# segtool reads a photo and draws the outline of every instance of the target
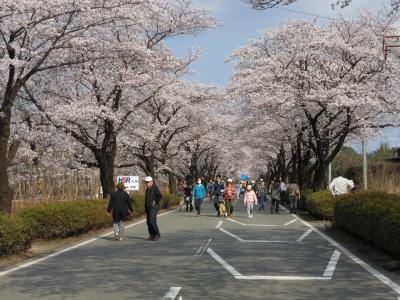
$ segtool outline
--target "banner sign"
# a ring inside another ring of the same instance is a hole
[[[124,183],[125,187],[126,187],[126,191],[139,191],[139,176],[117,176],[117,183],[121,183],[120,182]]]

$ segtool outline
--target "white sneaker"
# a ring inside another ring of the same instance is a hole
[[[253,218],[253,215],[250,215],[250,218]]]

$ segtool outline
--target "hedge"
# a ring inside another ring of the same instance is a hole
[[[0,256],[7,255],[26,250],[30,247],[32,240],[31,236],[29,234],[28,228],[26,224],[23,219],[17,216],[11,216],[1,213],[0,214]]]
[[[49,239],[62,238],[79,235],[90,230],[110,226],[111,220],[106,211],[108,200],[81,200],[79,201],[72,201],[54,204],[45,204],[35,208],[31,208],[24,211],[18,215],[10,215],[0,214],[0,256],[6,255],[19,252],[28,249],[33,239]],[[135,213],[129,218],[138,217],[144,214],[144,196],[138,195],[134,195],[132,205]],[[176,195],[170,195],[166,194],[160,205],[161,208],[166,209],[178,203],[178,199]]]
[[[400,196],[395,194],[390,194],[382,192],[362,192],[339,197],[336,204],[335,211],[335,221],[337,226],[369,243],[386,251],[396,256],[400,257]]]
[[[304,195],[305,207],[309,213],[321,219],[325,220],[334,221],[334,215],[335,205],[336,201],[332,194],[328,190],[324,190],[319,192],[313,193],[308,193]]]

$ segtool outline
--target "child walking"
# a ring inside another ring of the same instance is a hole
[[[247,186],[247,190],[244,195],[244,205],[246,206],[248,215],[248,218],[253,218],[253,215],[254,205],[257,205],[257,197],[255,193],[252,189],[252,187],[253,186],[249,185]]]

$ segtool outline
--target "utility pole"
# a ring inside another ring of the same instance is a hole
[[[367,154],[367,143],[366,138],[362,138],[362,146],[363,164],[363,190],[366,191],[368,190],[368,177]]]
[[[332,163],[329,163],[328,168],[328,187],[332,181]]]

